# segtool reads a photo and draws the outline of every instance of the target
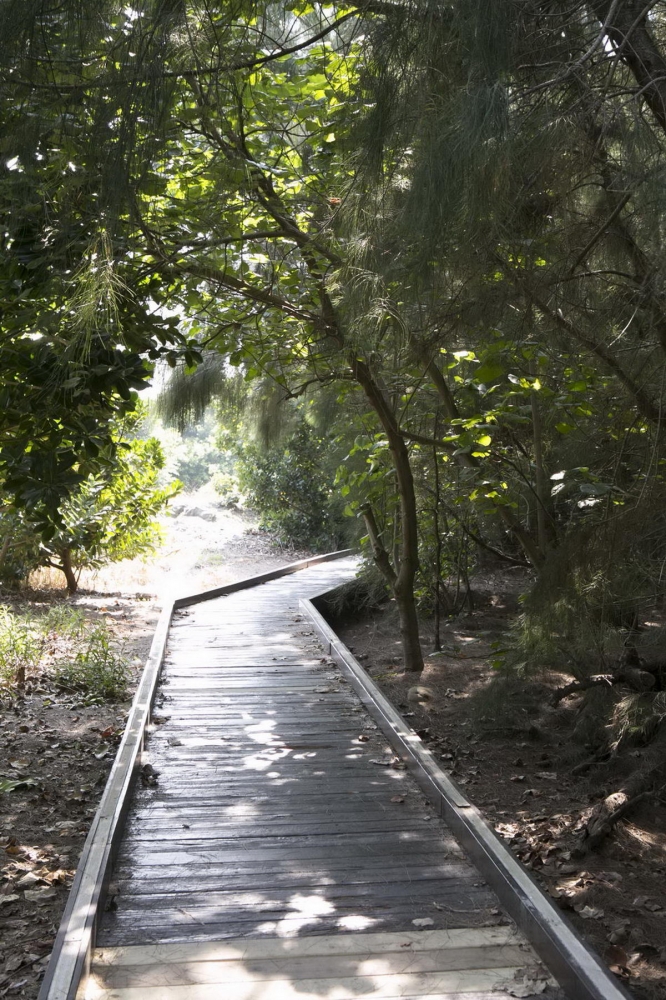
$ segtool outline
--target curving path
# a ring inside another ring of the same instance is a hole
[[[357,563],[348,558],[312,566],[293,575],[175,612],[146,758],[159,774],[135,790],[111,886],[110,903],[99,924],[92,974],[85,989],[85,1000],[286,1000],[412,997],[483,1000],[553,994],[534,955],[379,731],[298,610],[298,601],[352,578]]]

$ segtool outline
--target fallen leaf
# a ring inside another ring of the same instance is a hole
[[[56,891],[50,888],[45,887],[33,890],[26,890],[24,894],[25,899],[31,902],[41,903],[56,898]]]
[[[73,878],[75,872],[62,869],[58,869],[44,875],[44,880],[51,884],[57,883],[60,884],[64,884]]]
[[[19,894],[11,893],[7,895],[0,895],[0,906],[11,903],[17,901],[21,898]]]
[[[604,915],[604,910],[600,908],[597,908],[586,905],[576,912],[584,919],[601,919]]]
[[[419,927],[425,927],[434,925],[434,919],[427,917],[425,918],[416,918],[411,921],[414,926]]]
[[[21,888],[26,889],[38,884],[43,881],[38,875],[33,872],[29,872],[19,879],[16,885]]]
[[[27,778],[9,779],[0,779],[0,793],[6,793],[8,794],[18,789],[33,787],[38,786],[38,782],[35,778],[25,777]]]
[[[367,734],[362,734],[358,736],[358,741],[361,742],[368,742],[370,738]]]
[[[527,998],[544,992],[547,984],[544,980],[513,984],[498,984],[498,987],[504,990],[511,996],[519,998]]]
[[[608,940],[613,944],[617,944],[627,937],[632,922],[628,919],[623,919],[613,926],[612,930],[608,936]]]
[[[404,803],[405,799],[404,796],[397,795],[392,797],[391,797],[390,801],[394,803]]]

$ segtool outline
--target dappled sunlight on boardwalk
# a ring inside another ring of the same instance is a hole
[[[157,785],[137,791],[114,873],[115,906],[101,921],[94,975],[88,986],[87,1000],[285,1000],[320,996],[332,1000],[408,996],[499,998],[518,969],[535,961],[476,870],[464,858],[454,838],[429,805],[298,612],[298,598],[331,587],[353,574],[355,561],[343,558],[246,591],[202,603],[177,614],[171,629],[158,719],[148,742],[148,759],[159,774]]]

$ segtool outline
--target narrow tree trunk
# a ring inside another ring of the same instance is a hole
[[[422,672],[424,665],[419,636],[418,621],[414,596],[414,582],[418,567],[418,523],[415,491],[408,448],[402,435],[394,414],[381,390],[375,381],[365,361],[354,356],[351,360],[354,376],[379,419],[386,434],[396,475],[400,507],[401,555],[392,589],[398,606],[402,638],[405,672]]]
[[[73,570],[71,559],[71,550],[67,548],[60,551],[61,569],[65,576],[67,584],[67,590],[70,595],[75,593],[78,589],[78,583],[77,578]]]
[[[388,584],[395,598],[398,611],[405,671],[420,673],[423,669],[423,658],[420,642],[418,621],[413,592],[413,580],[407,575],[395,570],[388,553],[382,541],[373,510],[367,503],[361,509],[373,552],[375,562]]]
[[[0,567],[2,567],[4,563],[11,541],[11,535],[8,535],[3,541],[2,546],[0,549]]]
[[[648,17],[650,7],[642,0],[623,0],[618,5],[606,0],[592,0],[591,6],[599,20],[606,26],[607,35],[611,39],[620,58],[630,70],[639,85],[639,93],[652,112],[661,129],[666,132],[666,59],[657,42]]]
[[[423,657],[420,640],[418,619],[413,591],[413,578],[406,574],[401,578],[399,573],[394,590],[399,615],[400,629],[403,651],[404,668],[406,672],[421,673],[424,667]]]
[[[548,489],[543,457],[543,443],[541,415],[537,390],[533,389],[531,393],[531,405],[535,470],[535,490],[537,501],[537,543],[541,554],[545,554],[548,547],[549,535],[547,516]],[[533,369],[532,376],[537,373]]]
[[[433,649],[437,652],[441,650],[441,601],[444,584],[441,574],[441,564],[443,548],[439,518],[440,484],[437,447],[433,447],[434,487],[433,524],[435,539],[435,596]],[[434,437],[438,437],[438,430],[437,417],[435,420]]]

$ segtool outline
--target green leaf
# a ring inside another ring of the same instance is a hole
[[[4,793],[8,794],[16,790],[34,787],[39,787],[39,782],[36,778],[26,777],[27,778],[5,779],[0,779],[0,793]]]

